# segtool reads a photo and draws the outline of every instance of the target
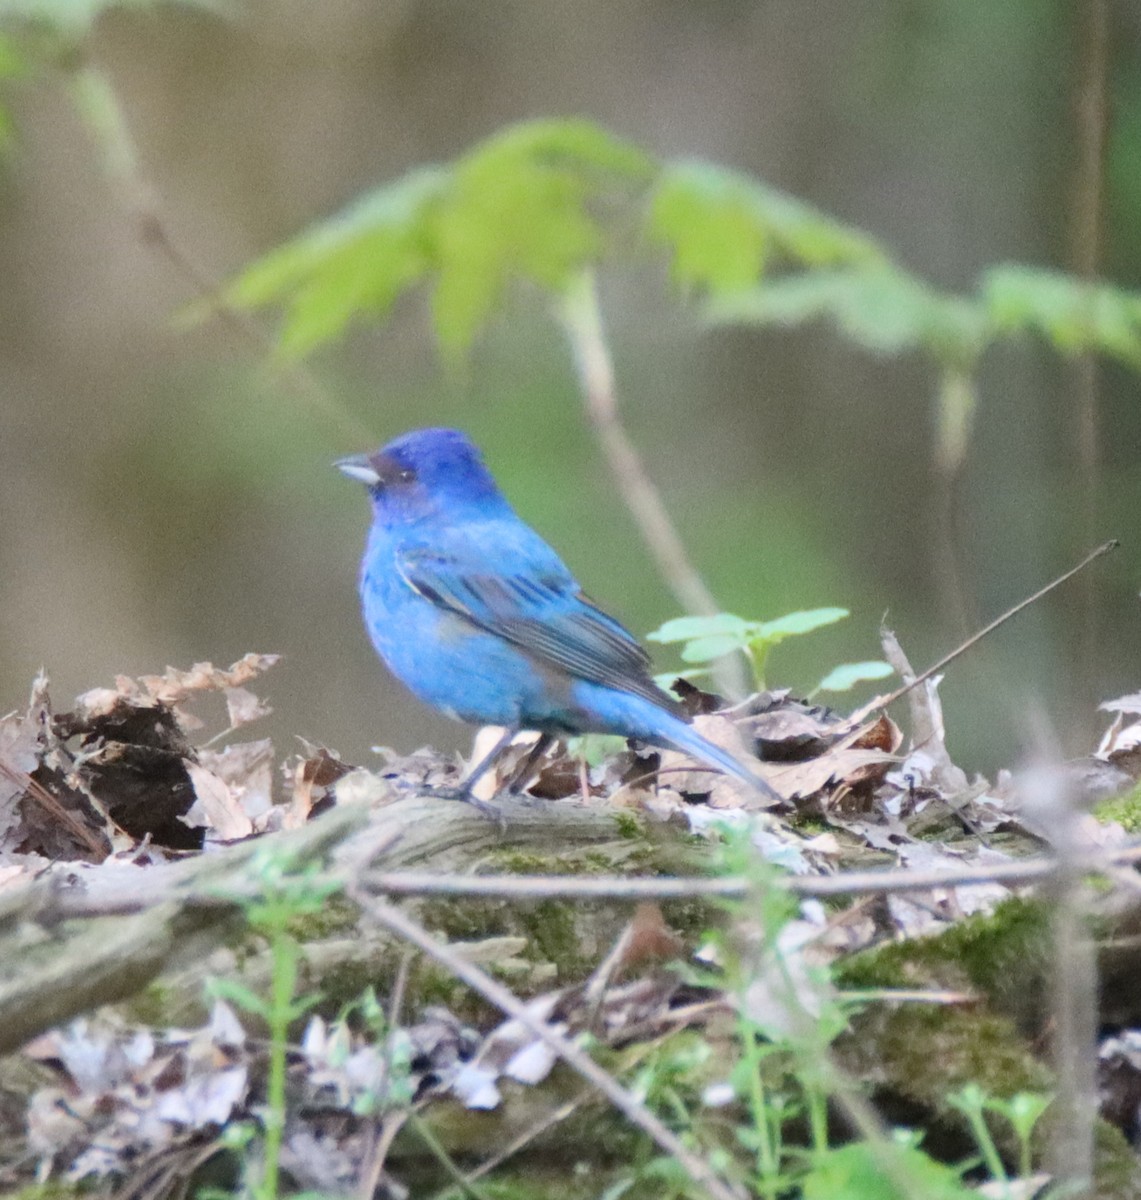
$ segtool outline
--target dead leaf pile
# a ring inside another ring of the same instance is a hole
[[[245,687],[279,661],[276,655],[248,654],[227,669],[200,662],[187,671],[170,668],[162,675],[117,678],[114,687],[93,689],[80,696],[68,712],[54,713],[46,677],[36,679],[27,711],[0,718],[0,870],[7,881],[39,869],[44,860],[99,863],[116,854],[132,854],[145,844],[150,854],[197,850],[212,842],[229,842],[304,821],[328,799],[333,782],[350,769],[321,747],[311,747],[287,767],[288,803],[274,801],[275,751],[269,739],[216,744],[272,710]],[[220,696],[223,724],[213,735],[193,708]]]
[[[115,1174],[128,1176],[138,1163],[178,1146],[215,1135],[237,1112],[246,1099],[249,1072],[246,1035],[231,1008],[219,1000],[206,1027],[193,1031],[167,1031],[158,1035],[147,1029],[126,1029],[104,1018],[74,1022],[67,1030],[49,1033],[29,1045],[24,1053],[53,1069],[59,1082],[34,1093],[28,1110],[28,1145],[39,1161],[39,1178],[60,1174],[72,1181]]]

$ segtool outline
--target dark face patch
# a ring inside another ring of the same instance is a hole
[[[393,456],[380,452],[368,460],[378,476],[377,489],[386,491],[407,488],[417,482],[417,475],[414,469],[401,462]]]

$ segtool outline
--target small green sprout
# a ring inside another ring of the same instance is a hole
[[[765,685],[765,670],[770,650],[788,638],[803,635],[846,618],[849,610],[837,607],[827,607],[791,613],[771,621],[749,621],[730,613],[675,618],[648,635],[649,640],[665,644],[683,643],[680,656],[686,664],[706,664],[734,653],[742,652],[749,661],[755,687],[761,690]],[[883,678],[892,673],[890,665],[880,660],[841,665],[833,669],[812,691],[846,691],[861,681]],[[709,673],[710,667],[700,666],[686,674]]]

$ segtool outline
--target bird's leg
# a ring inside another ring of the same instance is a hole
[[[454,788],[423,788],[424,794],[439,798],[459,800],[470,804],[486,816],[504,826],[503,815],[499,809],[479,799],[472,794],[473,787],[494,763],[514,737],[518,730],[511,728],[507,728],[489,752],[477,762],[459,786]]]
[[[510,795],[517,795],[522,792],[525,786],[532,781],[535,773],[535,768],[540,759],[555,740],[553,734],[541,733],[529,752],[512,774],[508,782],[506,790]]]

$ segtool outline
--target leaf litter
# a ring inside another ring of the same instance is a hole
[[[250,653],[226,669],[202,663],[87,691],[66,713],[54,713],[46,677],[36,679],[26,711],[0,718],[0,893],[61,862],[91,870],[160,862],[216,845],[300,827],[332,806],[362,796],[381,806],[405,793],[457,784],[463,764],[428,750],[404,757],[388,751],[379,769],[352,767],[327,748],[308,744],[280,764],[268,738],[217,744],[272,711],[249,688],[278,658]],[[678,692],[704,735],[750,763],[783,800],[769,806],[735,781],[699,768],[675,752],[630,747],[589,767],[555,748],[539,760],[529,795],[558,802],[627,806],[714,838],[727,826],[744,827],[763,856],[797,874],[829,874],[840,867],[895,866],[934,871],[1007,861],[1050,838],[1023,813],[1013,778],[969,781],[947,753],[936,680],[928,680],[910,694],[911,739],[884,715],[848,717],[780,691],[768,691],[729,711],[714,697],[679,681]],[[29,1100],[26,1138],[40,1178],[121,1177],[175,1149],[207,1154],[228,1122],[257,1117],[265,1052],[224,1002],[217,1000],[205,1025],[188,1031],[131,1026],[107,1011],[43,1034],[23,1051],[52,1076]],[[561,1032],[619,1046],[723,1018],[739,1002],[759,1027],[786,1032],[790,1012],[811,1015],[825,1003],[818,966],[876,942],[928,936],[975,912],[989,912],[1013,889],[985,882],[887,896],[874,917],[863,901],[829,912],[808,899],[775,948],[754,947],[749,984],[737,1002],[715,983],[693,984],[667,966],[686,961],[685,946],[654,905],[642,905],[587,980],[534,995],[529,1011]],[[483,1035],[442,1006],[428,1007],[413,1021],[379,1034],[352,1017],[311,1016],[288,1064],[300,1102],[290,1114],[285,1149],[297,1179],[328,1188],[356,1177],[368,1148],[355,1121],[366,1115],[446,1096],[475,1111],[497,1108],[504,1085],[537,1087],[555,1066],[555,1054],[520,1022],[508,1019]],[[1072,785],[1090,802],[1131,787],[1141,769],[1141,700],[1138,693],[1101,706],[1114,715],[1101,745]],[[1135,1125],[1141,1056],[1132,1030],[1102,1047],[1103,1104]],[[498,765],[492,792],[511,778],[530,749],[525,740]],[[201,711],[220,697],[225,715],[213,736]],[[884,652],[905,677],[910,667],[888,634]],[[1122,829],[1100,826],[1100,845],[1123,841]]]

